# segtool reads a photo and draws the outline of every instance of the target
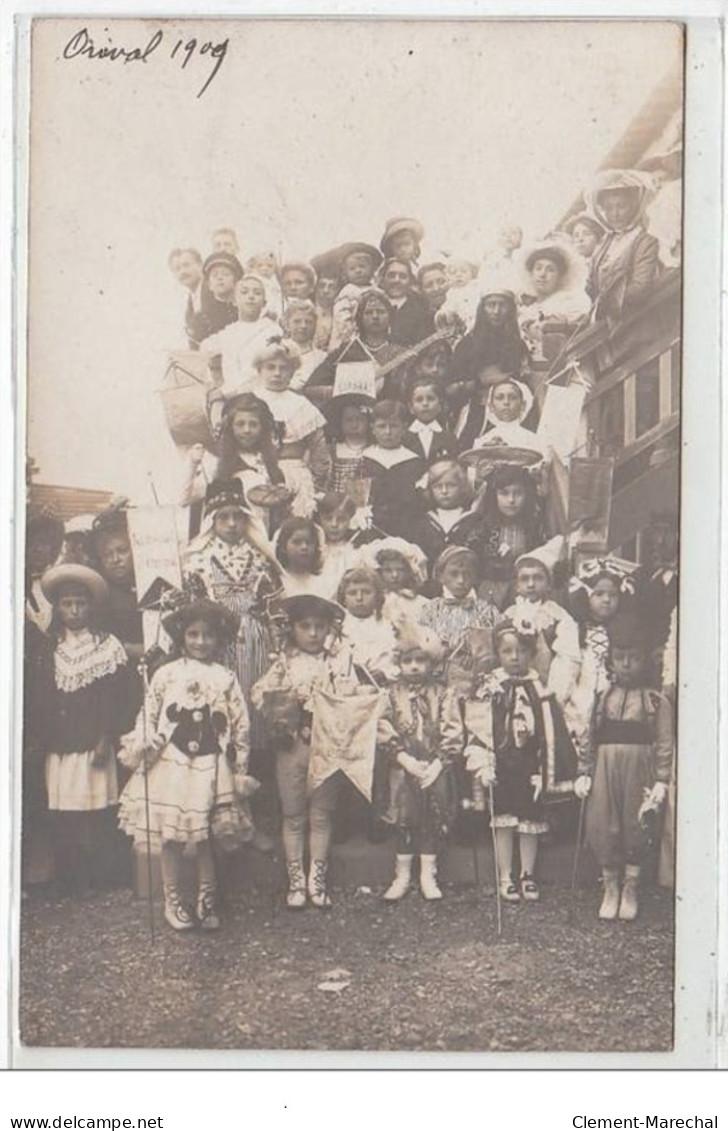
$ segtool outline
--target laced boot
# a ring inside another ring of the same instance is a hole
[[[538,901],[540,897],[540,891],[538,886],[533,877],[528,873],[524,872],[520,878],[520,893],[524,901]]]
[[[304,868],[301,860],[287,861],[288,889],[286,897],[287,908],[295,910],[302,909],[306,906],[307,899]]]
[[[499,881],[499,892],[501,900],[508,903],[516,903],[520,902],[521,897],[518,886],[514,883],[511,876],[507,876]]]
[[[619,909],[620,897],[619,879],[618,872],[613,869],[603,869],[602,873],[604,889],[603,899],[598,914],[599,918],[605,920],[612,920],[616,918]]]
[[[331,907],[332,903],[327,891],[327,875],[328,865],[326,860],[312,860],[308,880],[308,893],[311,901],[316,908],[327,909]]]
[[[190,912],[183,903],[180,894],[179,887],[175,884],[164,884],[164,917],[167,923],[176,931],[184,931],[191,930],[194,926],[194,919]]]
[[[638,887],[640,872],[639,866],[626,865],[619,909],[619,919],[625,921],[633,921],[637,916],[639,910]]]
[[[401,900],[410,888],[413,858],[413,855],[397,855],[396,858],[394,879],[384,894],[383,899],[389,902],[395,902]]]
[[[427,901],[442,900],[443,894],[438,885],[437,880],[437,858],[435,854],[420,855],[420,886],[422,894]]]
[[[221,924],[217,902],[217,885],[211,882],[203,882],[199,886],[196,908],[197,921],[202,930],[218,930]]]

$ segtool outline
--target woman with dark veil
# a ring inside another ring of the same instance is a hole
[[[473,328],[456,346],[451,363],[448,384],[448,394],[457,403],[463,403],[473,391],[478,373],[487,365],[494,365],[503,372],[518,377],[530,354],[520,334],[515,294],[507,289],[485,290],[479,303]]]

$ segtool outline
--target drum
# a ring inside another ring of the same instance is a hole
[[[215,453],[215,443],[211,429],[208,411],[208,392],[218,384],[211,369],[212,354],[201,351],[174,351],[170,354],[162,385],[159,391],[168,429],[177,447],[187,448],[195,444],[203,444],[208,451]]]

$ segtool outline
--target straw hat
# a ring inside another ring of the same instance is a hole
[[[408,217],[393,217],[388,220],[385,225],[385,230],[380,241],[380,249],[386,254],[387,246],[393,237],[401,232],[411,232],[414,238],[418,244],[422,242],[425,233],[423,225],[419,221],[414,218]]]
[[[49,601],[54,601],[61,587],[69,585],[81,586],[87,590],[93,603],[99,605],[104,604],[108,596],[108,588],[106,583],[99,573],[89,567],[79,564],[69,563],[52,567],[44,573],[41,579],[41,587],[44,594]]]
[[[344,618],[346,611],[342,606],[335,602],[314,594],[306,594],[294,595],[280,600],[276,605],[288,618],[291,623],[309,616],[315,616],[320,617],[332,624]]]

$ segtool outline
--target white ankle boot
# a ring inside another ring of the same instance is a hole
[[[184,931],[191,930],[195,924],[194,918],[182,900],[178,885],[174,884],[164,884],[164,916],[167,923],[176,931]]]
[[[306,890],[305,875],[302,861],[288,861],[287,866],[288,882],[289,886],[286,898],[286,904],[289,909],[296,910],[302,909],[306,906],[307,898]]]
[[[620,903],[620,893],[618,872],[613,869],[603,869],[602,874],[603,878],[604,892],[603,899],[598,914],[599,918],[605,920],[612,920],[616,918]]]
[[[393,880],[389,887],[383,895],[385,901],[393,902],[401,900],[410,888],[413,857],[412,855],[397,855],[395,865],[395,875]]]
[[[421,891],[425,899],[429,901],[439,900],[444,897],[437,883],[437,859],[436,855],[420,855],[420,885]]]
[[[199,886],[196,908],[196,915],[199,926],[204,930],[218,930],[221,924],[217,900],[217,888],[215,883],[209,882],[202,882]]]
[[[328,909],[333,905],[327,891],[327,860],[312,860],[308,880],[308,894],[313,905],[321,909]]]
[[[639,910],[638,887],[641,867],[633,865],[626,865],[619,909],[619,920],[633,921],[637,916]]]

